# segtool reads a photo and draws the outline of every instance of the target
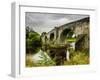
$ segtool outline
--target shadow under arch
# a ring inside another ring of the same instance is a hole
[[[69,33],[73,31],[72,30],[67,28],[65,29],[64,29],[60,35],[60,40],[61,42],[65,42],[65,41],[67,38]]]
[[[50,40],[51,42],[54,38],[54,33],[51,33],[50,36]]]

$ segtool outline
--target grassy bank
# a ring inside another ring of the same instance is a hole
[[[70,55],[70,60],[68,61],[64,61],[64,65],[80,65],[89,64],[90,63],[89,59],[89,55],[86,55],[86,53],[82,52],[77,51],[79,52],[74,52],[74,55],[73,53],[71,57]]]

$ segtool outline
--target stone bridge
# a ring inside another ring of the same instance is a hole
[[[73,49],[77,50],[79,49],[83,49],[85,46],[85,48],[89,48],[89,17],[87,17],[76,21],[65,24],[58,27],[56,27],[49,32],[45,33],[47,32],[43,32],[41,36],[42,44],[44,48],[45,45],[45,48],[48,48],[48,46],[52,48],[60,48],[58,47],[62,48],[66,48],[67,50],[68,44],[72,45]],[[75,41],[70,43],[69,43],[68,39],[71,38],[75,39]]]
[[[71,37],[76,37],[78,41],[80,35],[81,37],[83,34],[87,34],[88,36],[89,32],[89,17],[86,17],[88,18],[84,18],[73,22],[68,23],[58,27],[56,27],[49,32],[48,33],[44,32],[42,33],[41,38],[43,45],[48,44],[49,45],[56,46],[60,45],[58,46],[63,46],[67,44],[67,39],[66,41],[67,38],[73,36]]]

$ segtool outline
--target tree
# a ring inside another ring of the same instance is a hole
[[[33,54],[37,52],[38,52],[39,49],[40,51],[41,44],[40,35],[36,32],[30,28],[28,27],[26,27],[26,53],[28,54],[29,53]]]

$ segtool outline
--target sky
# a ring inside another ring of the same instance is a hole
[[[40,34],[43,32],[47,32],[51,31],[54,27],[58,27],[67,23],[75,21],[86,17],[89,17],[89,15],[85,15],[73,14],[60,14],[56,13],[58,14],[44,13],[38,13],[30,12],[26,12],[25,15],[25,26],[27,27],[28,26],[34,30],[34,31],[39,33]]]

